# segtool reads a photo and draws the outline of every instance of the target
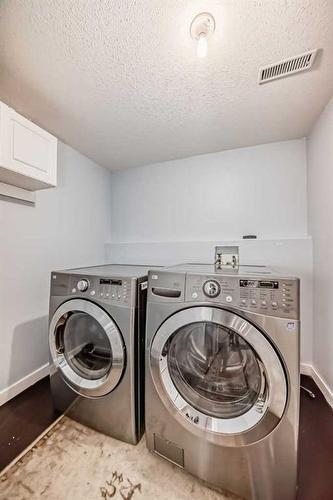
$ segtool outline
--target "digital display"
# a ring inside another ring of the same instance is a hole
[[[122,281],[121,280],[107,279],[100,279],[100,284],[103,285],[115,285],[120,286],[122,285]]]
[[[268,281],[260,281],[259,283],[259,287],[262,288],[274,288],[272,289],[278,288],[278,282]]]
[[[255,288],[279,289],[279,284],[277,281],[273,281],[247,280],[240,280],[240,287]]]

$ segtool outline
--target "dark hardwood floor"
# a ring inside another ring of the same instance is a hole
[[[302,376],[302,384],[311,390],[316,394],[316,399],[311,399],[305,392],[301,391],[300,433],[299,450],[299,483],[298,500],[333,500],[333,412],[311,378]],[[58,416],[53,407],[48,378],[45,378],[34,385],[4,405],[0,409],[0,471],[8,464],[41,434]]]
[[[0,407],[0,471],[7,465],[39,436],[59,415],[54,409],[51,396],[49,380],[48,377],[41,380],[8,402],[4,405]]]
[[[333,500],[333,411],[312,379],[308,377],[302,376],[302,385],[310,389],[316,395],[316,399],[312,399],[301,390],[300,430],[299,439],[299,483],[298,500]]]

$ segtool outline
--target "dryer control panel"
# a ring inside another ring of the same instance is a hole
[[[236,276],[202,275],[198,275],[186,274],[186,280],[185,301],[204,302],[208,301],[215,303],[222,304],[266,315],[295,319],[299,319],[299,280],[296,278],[253,278]]]

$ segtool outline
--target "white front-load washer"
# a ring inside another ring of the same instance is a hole
[[[144,266],[105,265],[101,266],[51,272],[51,283],[49,334],[50,362],[50,381],[53,400],[57,410],[84,424],[113,437],[134,444],[141,438],[144,426],[144,339],[148,268]]]
[[[297,278],[276,275],[264,267],[241,267],[238,273],[216,274],[213,266],[193,264],[149,272],[148,285],[146,340],[146,440],[149,449],[212,485],[235,493],[245,498],[259,500],[293,500],[296,496],[298,423],[299,414],[299,282]]]

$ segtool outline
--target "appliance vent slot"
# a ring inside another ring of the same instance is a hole
[[[288,76],[292,74],[307,70],[309,70],[312,66],[318,49],[315,49],[291,58],[286,59],[270,65],[263,67],[259,69],[259,76],[258,83],[260,84],[280,78]]]

